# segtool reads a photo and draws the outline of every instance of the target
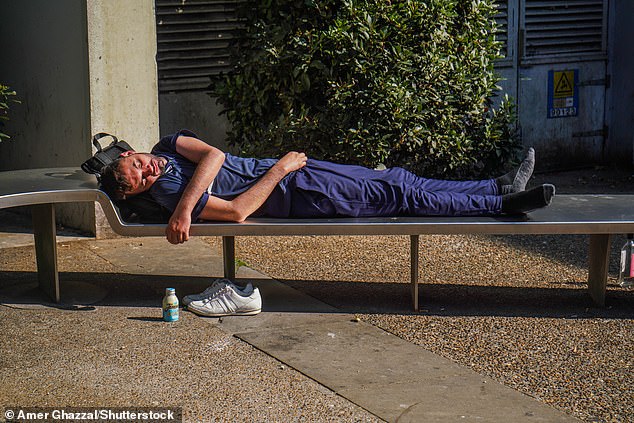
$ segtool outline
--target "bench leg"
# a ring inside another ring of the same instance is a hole
[[[609,249],[611,236],[608,234],[598,234],[594,235],[590,235],[589,250],[588,292],[595,304],[601,307],[605,306],[605,301],[609,262]]]
[[[224,271],[224,277],[230,280],[235,281],[235,240],[234,236],[222,236],[223,251]]]
[[[418,281],[419,259],[419,235],[410,235],[410,243],[411,279],[411,286],[413,305],[415,311],[418,312],[419,310],[419,300]]]
[[[55,211],[53,204],[41,204],[32,206],[32,215],[35,245],[38,274],[38,280],[40,288],[56,302],[60,303],[60,291],[57,263]]]

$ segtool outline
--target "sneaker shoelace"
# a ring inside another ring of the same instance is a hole
[[[225,280],[221,280],[216,282],[211,286],[207,288],[200,294],[198,295],[202,295],[204,299],[212,295],[228,285],[229,283]]]
[[[212,294],[220,289],[222,289],[221,288],[223,284],[221,283],[217,283],[209,287],[202,292],[201,295],[207,296]]]
[[[224,285],[223,287],[215,291],[209,296],[203,299],[203,303],[207,304],[211,302],[222,294],[223,295],[229,291],[230,287],[229,285]]]

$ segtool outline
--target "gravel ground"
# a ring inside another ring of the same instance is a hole
[[[356,313],[364,320],[466,366],[588,422],[634,422],[634,385],[632,353],[634,349],[634,289],[622,289],[615,283],[619,251],[625,236],[614,237],[606,308],[595,308],[586,294],[587,237],[581,236],[545,236],[421,236],[420,269],[422,312],[412,314],[409,293],[409,238],[396,236],[376,237],[275,237],[239,238],[236,244],[238,257],[260,271],[345,311]],[[537,175],[531,183],[555,182],[559,193],[633,193],[634,179],[630,170],[599,168]],[[219,239],[209,238],[210,243],[217,244]]]

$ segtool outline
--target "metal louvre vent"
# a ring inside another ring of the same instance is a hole
[[[236,32],[240,25],[236,13],[237,0],[231,1],[196,0],[155,0],[155,5],[157,36],[157,59],[159,92],[186,91],[205,91],[209,85],[209,76],[230,70],[229,55],[231,43],[235,38]]]
[[[604,51],[604,0],[526,0],[525,7],[525,57],[595,53],[600,53]]]
[[[508,0],[496,0],[495,5],[497,9],[497,13],[494,17],[497,25],[497,30],[495,34],[496,40],[502,43],[500,47],[500,53],[504,59],[508,57],[508,39],[509,41],[508,32],[509,28],[508,15]]]

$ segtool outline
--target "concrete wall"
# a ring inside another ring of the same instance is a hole
[[[0,80],[14,89],[21,104],[13,105],[5,131],[13,138],[0,144],[0,170],[55,166],[72,166],[83,160],[91,150],[86,140],[90,132],[88,71],[85,14],[85,3],[73,0],[61,0],[53,2],[46,0],[0,1],[0,14],[2,21],[0,28]]]
[[[22,0],[0,2],[0,52],[0,81],[16,90],[21,103],[13,107],[5,132],[12,136],[11,140],[0,143],[0,170],[62,166],[78,166],[92,154],[91,135],[97,132],[110,132],[127,141],[138,150],[148,150],[159,138],[156,63],[156,32],[153,0]],[[72,207],[57,207],[57,215],[64,224],[99,234],[104,219],[98,216],[95,222],[95,205],[86,204]]]
[[[611,77],[611,84],[608,90],[606,116],[609,129],[607,152],[609,160],[624,162],[630,165],[634,163],[634,41],[634,25],[634,1],[612,0],[609,18],[609,56],[608,73]]]
[[[182,92],[180,93],[165,93],[159,95],[160,123],[160,130],[163,135],[173,133],[181,129],[189,129],[196,133],[202,140],[224,151],[229,151],[226,142],[226,133],[230,126],[225,116],[218,116],[222,109],[208,94],[200,92]]]
[[[84,2],[75,0],[25,0],[0,2],[0,14],[2,21],[0,28],[0,80],[14,89],[21,104],[13,105],[5,131],[13,138],[0,144],[0,170],[79,165],[90,153],[89,137],[90,133],[88,54],[86,27],[86,7]],[[62,223],[88,230],[94,225],[94,215],[89,204],[79,206],[57,208],[57,213]]]

